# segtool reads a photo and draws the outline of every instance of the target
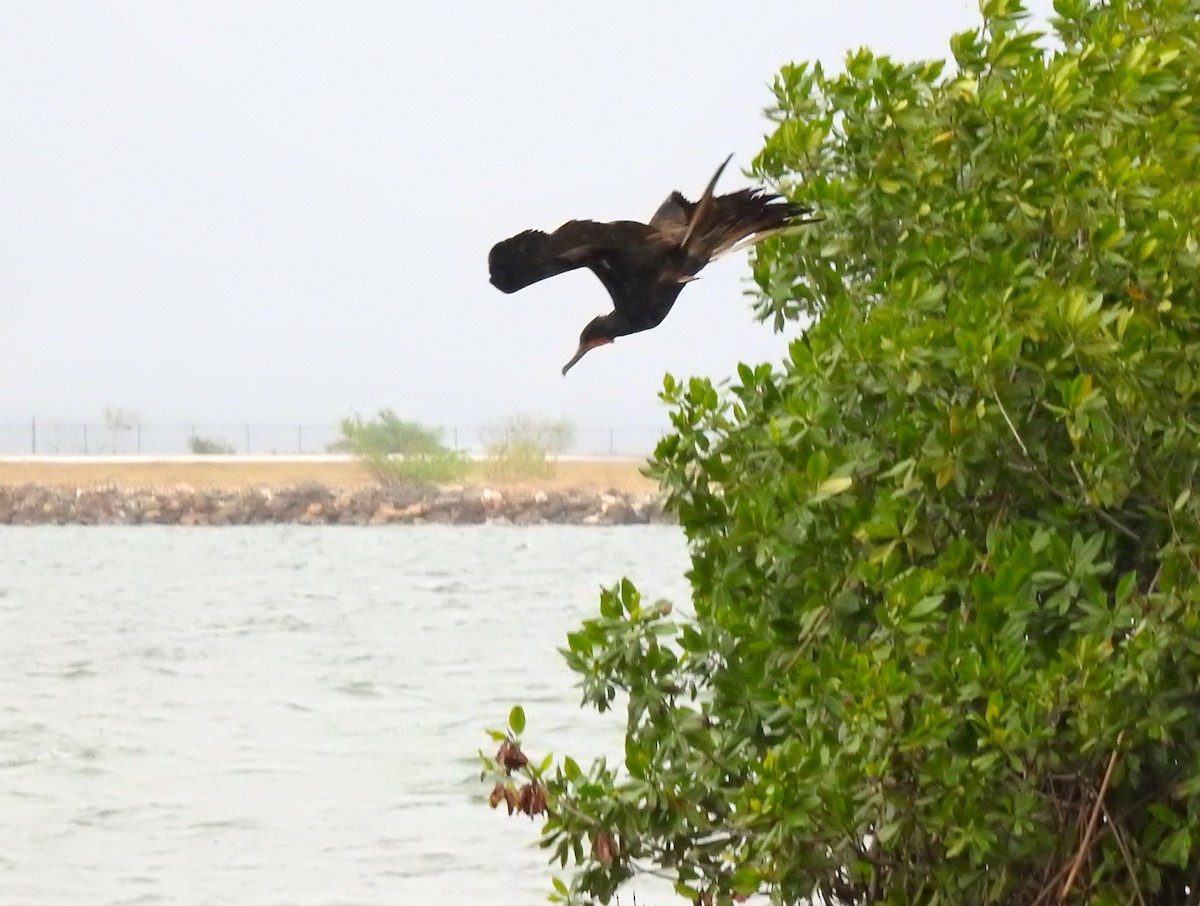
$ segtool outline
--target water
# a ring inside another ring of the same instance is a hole
[[[0,530],[0,903],[9,904],[389,904],[440,901],[478,905],[544,902],[551,873],[530,820],[487,810],[476,749],[492,747],[482,728],[502,726],[513,703],[526,705],[526,748],[533,756],[551,749],[583,759],[621,752],[621,716],[581,711],[573,677],[555,651],[580,620],[597,612],[597,589],[627,573],[647,596],[686,600],[686,548],[677,527],[459,527],[327,528],[260,526],[247,528],[39,527]]]

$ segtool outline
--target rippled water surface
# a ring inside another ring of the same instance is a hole
[[[686,549],[675,527],[395,527],[383,529],[261,526],[248,528],[84,527],[6,528],[0,532],[0,902],[7,904],[381,904],[445,902],[476,905],[543,902],[551,873],[531,822],[487,810],[475,750],[490,747],[482,728],[502,725],[512,703],[523,702],[528,714],[527,749],[540,754],[549,747],[581,757],[620,752],[621,717],[579,710],[574,680],[556,652],[570,629],[597,611],[597,589],[627,573],[647,596],[686,599]]]

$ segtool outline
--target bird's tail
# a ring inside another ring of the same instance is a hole
[[[734,250],[746,247],[764,239],[819,220],[808,216],[813,212],[807,206],[787,201],[782,196],[759,189],[745,189],[719,196],[713,195],[716,183],[731,159],[731,154],[717,169],[698,202],[690,210],[682,244],[694,260],[704,262]]]
[[[771,237],[789,235],[798,232],[802,227],[825,220],[821,217],[812,217],[801,219],[796,219],[783,226],[757,232],[716,250],[713,255],[713,259],[743,250]]]
[[[812,216],[812,209],[804,205],[788,201],[780,196],[755,190],[746,191],[717,199],[718,203],[730,201],[722,206],[721,214],[708,238],[711,245],[713,258],[744,249],[770,237],[788,234],[804,226],[823,220],[820,216]]]
[[[697,245],[702,245],[711,259],[820,220],[812,215],[812,209],[807,206],[789,201],[781,196],[758,189],[746,189],[715,198],[709,225],[698,239]]]

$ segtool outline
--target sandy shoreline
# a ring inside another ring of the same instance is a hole
[[[0,487],[31,486],[60,489],[87,490],[99,488],[150,489],[185,485],[198,490],[225,491],[317,485],[339,491],[369,487],[378,484],[369,471],[357,461],[325,458],[193,459],[93,459],[21,458],[0,461]],[[592,460],[584,461],[559,461],[550,476],[509,480],[490,474],[485,464],[478,462],[460,483],[467,487],[488,487],[500,489],[619,491],[625,493],[655,493],[657,484],[640,473],[643,462],[624,460]]]

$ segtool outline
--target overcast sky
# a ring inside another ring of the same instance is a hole
[[[864,45],[905,59],[945,58],[950,34],[978,24],[977,4],[966,0],[604,3],[186,2],[12,2],[0,4],[0,289],[5,341],[0,361],[0,423],[98,418],[106,405],[136,410],[144,423],[220,421],[321,424],[388,405],[407,417],[448,425],[486,425],[518,412],[570,417],[578,426],[666,424],[657,395],[663,374],[729,376],[739,361],[779,360],[787,343],[751,317],[746,254],[721,260],[690,285],[661,327],[594,351],[564,378],[559,374],[587,320],[611,308],[603,288],[588,271],[574,272],[505,297],[487,283],[489,246],[526,227],[553,229],[568,218],[647,219],[672,188],[694,198],[727,153],[736,154],[719,188],[729,191],[748,183],[741,171],[761,147],[772,76],[783,62],[817,59],[836,67],[848,51]]]

